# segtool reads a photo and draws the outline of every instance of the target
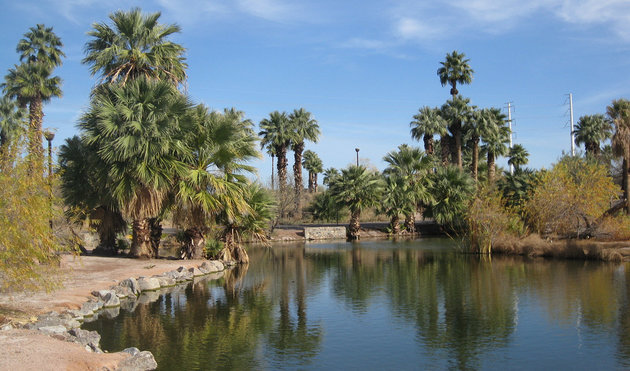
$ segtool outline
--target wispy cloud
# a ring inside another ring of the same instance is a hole
[[[302,19],[304,15],[299,6],[294,3],[288,3],[287,1],[277,0],[237,0],[236,3],[239,10],[254,16],[271,21],[280,22],[284,22]]]

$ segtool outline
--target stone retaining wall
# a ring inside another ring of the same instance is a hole
[[[306,240],[312,240],[335,239],[344,239],[347,237],[346,226],[334,226],[332,227],[304,227],[304,236]]]

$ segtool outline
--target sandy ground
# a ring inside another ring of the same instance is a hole
[[[5,313],[10,312],[9,318],[15,322],[24,322],[38,315],[53,310],[61,312],[66,309],[78,309],[90,296],[92,291],[109,288],[116,283],[130,277],[150,276],[163,273],[183,266],[187,268],[200,265],[202,260],[179,261],[175,260],[139,260],[123,258],[111,258],[86,256],[82,257],[65,256],[61,264],[61,279],[63,279],[63,287],[52,292],[4,293],[0,294],[0,310]],[[0,370],[90,370],[115,369],[115,365],[129,355],[123,354],[97,354],[88,352],[81,345],[56,339],[33,330],[12,329],[7,331],[0,331]]]

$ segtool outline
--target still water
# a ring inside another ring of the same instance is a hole
[[[353,369],[360,370],[407,369],[630,369],[630,265],[587,261],[536,260],[518,257],[483,257],[459,253],[455,242],[443,238],[403,242],[377,241],[345,243],[278,245],[271,248],[249,247],[250,266],[227,271],[219,280],[204,280],[145,301],[132,312],[124,311],[113,319],[102,318],[82,326],[102,334],[101,347],[106,350],[116,351],[133,346],[153,352],[161,370],[224,369]]]

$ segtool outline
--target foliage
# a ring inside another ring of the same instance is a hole
[[[461,223],[465,220],[466,211],[468,207],[475,190],[475,186],[474,181],[471,176],[454,166],[439,167],[436,172],[431,175],[432,181],[429,191],[434,200],[428,209],[428,215],[433,217],[437,223],[451,227],[456,229],[462,227]]]
[[[506,174],[497,181],[497,186],[507,207],[516,209],[523,214],[524,211],[524,206],[529,199],[535,186],[538,184],[540,177],[543,172],[529,169],[523,169],[517,168],[513,174]]]
[[[349,208],[351,212],[360,211],[366,208],[374,206],[378,203],[383,190],[383,183],[379,174],[369,171],[363,166],[354,166],[354,165],[342,170],[340,174],[330,185],[330,190],[334,198],[341,204]]]
[[[525,225],[518,215],[509,208],[505,207],[501,194],[495,189],[489,188],[480,190],[477,195],[471,203],[466,215],[467,231],[471,250],[483,254],[490,254],[494,245],[509,235],[514,236],[523,236],[526,231]]]
[[[580,117],[573,132],[576,144],[584,144],[587,155],[591,155],[598,156],[600,152],[600,145],[604,140],[608,139],[612,136],[612,132],[611,122],[605,118],[604,114],[596,114],[592,115],[585,115]]]
[[[213,239],[208,239],[207,238],[206,243],[204,250],[204,254],[205,258],[209,259],[213,259],[216,258],[224,247],[224,243],[219,240]]]
[[[412,138],[416,140],[423,140],[426,154],[431,155],[434,153],[434,145],[433,136],[436,135],[443,136],[447,134],[447,121],[442,117],[440,108],[433,108],[426,106],[419,109],[419,112],[413,116],[413,121],[410,122]]]
[[[328,222],[337,222],[341,219],[347,218],[348,210],[343,205],[339,204],[330,191],[331,190],[326,190],[326,191],[316,194],[310,206],[307,210],[311,212],[314,220]]]
[[[551,233],[566,236],[578,236],[609,209],[612,201],[619,197],[619,189],[608,174],[606,167],[593,160],[584,158],[565,156],[549,171],[542,174],[539,184],[534,188],[532,197],[526,205],[529,224],[538,232],[542,234],[547,234]]]
[[[25,126],[26,111],[24,109],[20,108],[16,101],[7,96],[2,96],[0,99],[0,152],[5,151],[5,146],[9,145],[24,132]],[[5,156],[4,160],[12,161]],[[0,170],[4,167],[0,164]]]
[[[509,149],[508,154],[509,159],[508,160],[508,164],[514,166],[515,169],[520,169],[520,166],[525,165],[528,163],[529,152],[520,144],[516,144],[511,148]]]
[[[630,216],[626,215],[619,215],[615,216],[608,216],[604,218],[598,226],[598,238],[606,238],[611,240],[622,241],[626,241],[630,240]]]
[[[128,81],[140,77],[169,81],[174,84],[182,84],[186,79],[185,47],[168,40],[170,36],[179,32],[181,28],[176,24],[166,25],[158,23],[161,13],[143,14],[138,7],[129,11],[117,11],[109,15],[112,26],[105,23],[93,23],[93,29],[87,33],[92,39],[85,45],[86,55],[82,62],[90,66],[90,71],[92,75],[100,74],[104,83],[120,82],[124,84]]]
[[[29,176],[29,171],[32,165],[22,156],[23,150],[23,145],[18,145],[15,150],[20,151],[12,156],[17,159],[14,167],[9,167],[0,173],[0,289],[29,289],[42,288],[51,289],[60,282],[49,275],[54,272],[60,260],[60,253],[67,251],[72,251],[71,245],[63,245],[58,237],[50,229],[49,220],[61,218],[61,209],[57,207],[58,201],[50,192],[50,184],[46,178]],[[40,167],[33,170],[44,172]]]
[[[449,83],[452,88],[450,92],[453,96],[458,94],[456,87],[457,83],[464,84],[471,84],[474,72],[469,64],[470,60],[465,58],[465,54],[454,51],[451,53],[446,55],[445,61],[440,63],[442,67],[437,70],[437,74],[439,77],[441,85],[444,86]]]

